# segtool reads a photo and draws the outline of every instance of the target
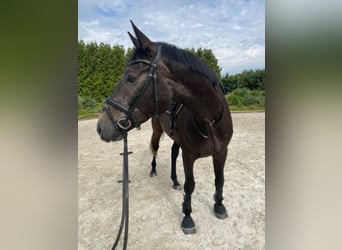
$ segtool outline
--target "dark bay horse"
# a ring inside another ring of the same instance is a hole
[[[123,131],[141,127],[139,125],[152,117],[159,117],[160,123],[160,128],[164,131],[181,147],[185,177],[184,188],[184,200],[182,206],[184,215],[181,226],[185,234],[196,232],[195,224],[191,217],[191,196],[195,187],[193,172],[193,166],[196,159],[203,157],[212,156],[215,176],[214,212],[217,217],[222,219],[227,217],[226,209],[223,203],[224,167],[227,155],[227,147],[233,133],[233,126],[230,112],[221,87],[214,72],[198,58],[186,51],[165,43],[153,42],[132,23],[136,38],[128,33],[135,47],[135,51],[129,60],[122,78],[113,92],[107,99],[103,111],[98,120],[97,131],[103,141],[120,141],[123,137]],[[171,106],[182,103],[185,107],[177,119],[177,127],[171,135],[170,130],[170,121],[168,117],[163,115]]]

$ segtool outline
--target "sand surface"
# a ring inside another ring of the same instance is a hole
[[[217,219],[213,213],[214,175],[211,157],[200,159],[195,162],[194,171],[196,186],[192,198],[192,216],[197,226],[197,233],[192,235],[185,235],[181,230],[183,190],[173,190],[170,175],[170,157],[172,141],[166,135],[161,139],[157,163],[158,176],[151,178],[149,174],[152,157],[149,150],[150,137],[152,133],[150,120],[143,124],[141,130],[133,130],[129,132],[128,141],[129,150],[134,152],[129,157],[129,174],[131,182],[129,189],[130,199],[129,203],[130,207],[128,249],[231,249],[265,249],[265,113],[233,113],[234,135],[228,147],[228,156],[225,167],[224,203],[230,216],[224,220]],[[118,155],[123,151],[123,142],[106,143],[100,140],[96,132],[97,119],[78,122],[78,235],[79,249],[99,250],[110,249],[116,237],[120,222],[122,193],[121,185],[116,182],[122,178],[122,156]],[[182,186],[184,182],[183,166],[180,152],[177,162],[177,169],[178,179]],[[123,235],[118,248],[122,250]]]

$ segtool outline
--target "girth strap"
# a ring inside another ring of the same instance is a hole
[[[177,116],[180,111],[183,107],[183,104],[172,104],[169,111],[166,111],[166,114],[170,115],[170,135],[172,136],[174,133],[174,129],[177,129],[177,124],[176,119],[177,121]]]

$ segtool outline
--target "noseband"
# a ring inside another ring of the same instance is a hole
[[[132,99],[128,107],[125,105],[118,102],[114,100],[109,97],[106,99],[105,103],[118,110],[125,113],[126,117],[120,119],[116,122],[117,126],[124,130],[128,130],[132,124],[135,128],[140,129],[140,123],[134,119],[133,115],[134,111],[141,100],[145,91],[150,83],[153,83],[153,87],[155,106],[155,111],[156,109],[155,115],[157,116],[159,115],[158,104],[157,78],[155,71],[157,68],[157,64],[161,56],[161,45],[158,45],[156,54],[152,62],[144,59],[139,59],[129,62],[127,66],[128,67],[134,64],[143,63],[150,66],[149,72],[144,83],[140,89],[136,93]],[[109,109],[106,109],[107,113],[110,119],[115,126],[115,121],[110,113]]]

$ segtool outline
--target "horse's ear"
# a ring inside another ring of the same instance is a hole
[[[147,52],[151,52],[153,54],[155,53],[156,47],[154,43],[142,32],[139,30],[133,22],[133,21],[130,20],[131,23],[135,34],[138,41],[139,47],[140,48]],[[138,48],[137,45],[136,47]]]
[[[139,46],[139,40],[138,42],[137,38],[135,38],[129,31],[128,33],[132,42],[136,48],[139,48],[140,44]]]

